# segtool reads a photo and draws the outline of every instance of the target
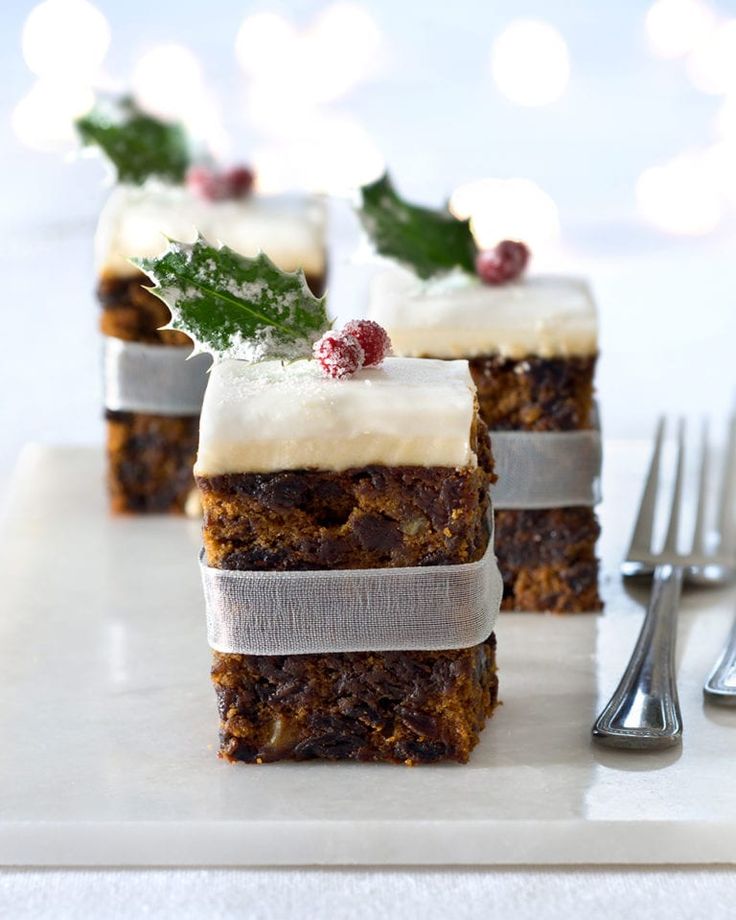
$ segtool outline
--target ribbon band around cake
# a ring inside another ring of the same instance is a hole
[[[222,653],[269,655],[379,651],[433,650],[464,648],[484,642],[493,631],[503,589],[502,580],[494,557],[492,529],[486,551],[481,560],[463,564],[398,568],[302,571],[245,571],[210,568],[206,563],[203,549],[199,556],[205,599],[209,646]]]
[[[601,481],[602,448],[599,418],[596,408],[592,427],[585,430],[540,432],[516,431],[491,431],[490,438],[498,481],[490,489],[496,510],[539,509],[578,506],[594,506],[601,501]]]
[[[127,341],[106,335],[104,339],[103,354],[105,407],[109,410],[147,413],[174,416],[190,416],[199,414],[207,381],[207,369],[212,360],[208,355],[199,355],[189,359],[191,346],[166,346]]]

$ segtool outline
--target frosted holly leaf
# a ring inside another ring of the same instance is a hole
[[[182,182],[191,163],[191,152],[188,138],[183,126],[175,122],[162,121],[142,111],[131,98],[126,97],[116,102],[102,100],[88,114],[78,119],[75,124],[82,143],[86,146],[98,146],[116,169],[118,181],[139,185],[153,177],[175,183]]]
[[[408,203],[399,196],[387,173],[379,179],[361,188],[361,202],[358,212],[363,226],[379,253],[405,264],[421,278],[426,279],[458,267],[469,272],[474,273],[476,249],[469,222],[457,219],[446,209],[436,210]]]
[[[263,252],[254,258],[243,257],[226,246],[215,248],[200,237],[194,244],[171,241],[168,250],[158,257],[131,260],[155,282],[150,290],[167,305],[171,313],[171,321],[165,328],[185,332],[194,342],[194,353],[210,353],[216,361],[232,358],[253,362],[269,359],[291,360],[311,355],[313,345],[330,326],[324,299],[315,297],[308,287],[302,270],[293,273],[281,271]]]

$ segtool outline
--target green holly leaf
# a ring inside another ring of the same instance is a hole
[[[98,104],[87,114],[76,121],[76,127],[84,146],[98,146],[116,168],[118,181],[141,185],[149,178],[154,177],[176,183],[181,183],[191,162],[189,142],[184,128],[178,123],[161,121],[139,109],[133,100],[126,97],[114,105]]]
[[[149,289],[169,307],[172,317],[167,328],[184,332],[194,341],[194,353],[211,353],[217,361],[232,357],[253,362],[270,358],[288,360],[311,355],[312,346],[330,326],[324,299],[315,297],[309,289],[302,270],[293,273],[281,271],[263,252],[254,258],[245,258],[227,247],[215,248],[200,237],[193,245],[172,241],[166,252],[155,258],[131,260],[151,278],[155,286]]]
[[[456,219],[447,209],[435,210],[410,204],[398,195],[388,175],[384,174],[380,179],[361,188],[361,203],[359,214],[362,224],[380,254],[393,258],[409,267],[423,280],[458,267],[473,274],[476,249],[469,222]]]

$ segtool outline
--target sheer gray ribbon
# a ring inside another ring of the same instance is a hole
[[[164,346],[125,341],[114,337],[105,336],[103,346],[105,405],[109,410],[138,412],[174,416],[199,415],[207,380],[207,369],[211,360],[207,355],[199,355],[187,361],[187,356],[192,349],[188,346]]]
[[[502,580],[494,558],[492,533],[483,559],[465,564],[403,568],[270,572],[240,571],[209,568],[201,551],[200,562],[206,605],[208,643],[215,650],[228,653],[268,655],[403,650],[436,650],[470,647],[484,641],[493,630],[502,595]]]
[[[576,431],[553,432],[491,431],[490,435],[498,481],[491,489],[495,509],[538,509],[577,506],[593,506],[601,500],[600,481],[602,456],[601,435],[596,414],[595,428]]]

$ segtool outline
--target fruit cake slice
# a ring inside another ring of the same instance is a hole
[[[179,346],[182,364],[191,350],[190,338],[180,332],[161,328],[169,322],[169,310],[145,288],[148,279],[129,261],[130,257],[154,258],[166,249],[168,238],[192,241],[200,234],[213,243],[223,242],[242,255],[254,255],[263,249],[282,270],[293,271],[304,265],[308,283],[317,294],[324,290],[326,265],[323,210],[317,201],[308,197],[248,195],[236,198],[207,198],[197,186],[150,184],[142,186],[119,186],[114,190],[101,214],[96,241],[99,299],[102,309],[100,327],[103,335],[142,345],[149,349]],[[124,410],[106,406],[109,493],[112,509],[117,512],[182,512],[193,487],[191,472],[196,453],[199,412],[187,406],[181,411],[140,411],[138,407]],[[191,372],[201,378],[203,390],[206,364],[190,362]]]
[[[593,425],[593,384],[597,353],[597,321],[594,303],[585,282],[569,277],[541,276],[515,280],[502,285],[488,285],[465,272],[455,272],[436,281],[423,282],[397,266],[376,276],[371,295],[370,315],[388,329],[396,354],[449,359],[466,357],[477,388],[481,415],[491,431],[549,432],[581,431]],[[596,547],[599,529],[594,506],[569,505],[562,507],[509,509],[496,508],[497,554],[505,585],[504,608],[531,611],[578,612],[600,609]]]
[[[196,475],[204,510],[204,543],[207,566],[218,569],[278,572],[428,567],[476,562],[487,555],[489,496],[492,462],[485,425],[477,414],[476,390],[465,361],[424,361],[388,357],[381,367],[368,367],[342,379],[326,378],[317,361],[247,363],[227,360],[213,367],[203,405]],[[421,763],[447,759],[465,762],[497,700],[495,638],[491,635],[472,647],[430,651],[346,651],[317,654],[256,655],[215,652],[212,672],[221,717],[221,756],[249,762],[318,758]]]
[[[523,243],[507,240],[490,250],[478,250],[468,222],[460,220],[446,210],[433,210],[410,204],[400,199],[387,176],[362,189],[361,218],[379,253],[385,257],[371,290],[369,315],[389,331],[395,354],[422,358],[467,359],[477,388],[481,415],[490,430],[545,433],[591,431],[595,424],[593,395],[598,346],[596,307],[585,281],[561,275],[524,275],[530,253]],[[596,547],[599,528],[593,504],[596,484],[589,482],[590,504],[555,499],[544,505],[515,503],[513,508],[496,507],[497,552],[505,589],[503,607],[516,610],[570,612],[600,609]],[[570,462],[574,462],[580,439],[569,439]]]

